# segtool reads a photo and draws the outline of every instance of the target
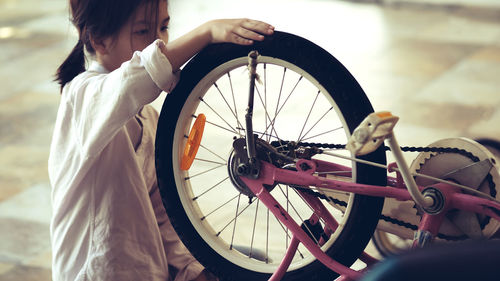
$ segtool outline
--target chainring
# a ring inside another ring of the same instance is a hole
[[[438,141],[428,145],[432,147],[453,147],[462,149],[470,153],[471,157],[463,154],[440,152],[423,152],[418,155],[410,167],[410,171],[443,179],[452,180],[460,184],[466,185],[500,200],[500,192],[499,188],[500,178],[499,170],[496,164],[495,156],[487,149],[478,143],[472,140],[464,138],[451,138]],[[500,222],[493,220],[488,217],[481,215],[458,210],[453,210],[448,212],[439,232],[443,237],[457,237],[479,239],[492,237],[500,228]],[[474,169],[473,165],[478,163],[484,160],[488,161],[492,166],[487,166],[485,174],[478,173],[479,169]],[[418,185],[423,186],[429,186],[437,182],[421,177],[416,177],[415,180]],[[474,186],[470,186],[470,182],[475,182]]]

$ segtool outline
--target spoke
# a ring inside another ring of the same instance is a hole
[[[282,89],[280,89],[280,93],[278,99],[277,108],[277,112],[275,112],[275,115],[271,121],[271,119],[268,113],[267,108],[267,107],[262,100],[260,92],[257,86],[256,89],[262,104],[264,107],[266,118],[264,118],[266,122],[266,128],[263,133],[259,133],[261,134],[261,139],[262,139],[264,135],[268,136],[267,141],[269,142],[273,132],[277,136],[275,136],[281,144],[281,139],[278,135],[276,129],[274,125],[277,117],[280,112],[285,105],[297,86],[300,81],[301,81],[302,77],[303,76],[301,76],[294,86],[292,90],[285,100],[284,102],[278,110],[278,108]],[[266,133],[270,127],[271,128],[270,133]],[[270,123],[268,125],[267,122],[269,118]]]
[[[234,219],[233,229],[231,241],[229,250],[230,249],[232,249],[233,245],[235,232],[237,220],[239,207],[240,203],[241,196],[241,192],[238,197],[237,204],[237,206]]]
[[[269,142],[271,138],[274,138],[281,142],[283,141],[283,140],[274,135],[272,135],[268,133],[263,132],[254,130],[253,132],[257,134],[261,134],[260,135],[264,136],[264,135],[268,137],[267,143],[268,142]],[[236,129],[240,129],[242,128],[238,128]],[[284,144],[283,146],[285,146]]]
[[[224,159],[224,158],[213,151],[205,146],[201,144],[200,143],[200,147],[206,150],[217,157],[223,161],[227,161],[227,159]]]
[[[249,207],[256,200],[253,200],[244,208],[230,221],[215,235],[218,236],[227,228],[227,227]],[[233,199],[242,194],[240,192],[239,195],[235,196]]]
[[[199,99],[213,112],[225,123],[230,127],[233,133],[240,135],[238,131],[231,126],[223,117],[208,104],[205,100],[200,97]]]
[[[237,108],[235,100],[235,96],[233,88],[231,76],[229,71],[227,74],[230,85],[230,87],[232,95],[233,102],[236,118],[238,120],[238,124],[240,124],[240,122],[238,116]],[[240,127],[242,127],[241,124]]]
[[[224,166],[227,159],[225,159],[221,156],[216,153],[205,146],[201,144],[200,143],[200,147],[201,147],[209,152],[223,161],[224,161]],[[194,159],[196,159],[207,162],[210,162],[220,164],[222,165],[223,163],[211,161],[209,160],[204,160],[196,158]],[[183,137],[187,139],[188,137],[187,135],[183,135],[185,136]]]
[[[219,162],[211,160],[204,159],[200,158],[195,158],[195,160],[203,162],[205,162],[221,165],[228,165],[225,163]]]
[[[229,178],[230,177],[227,177],[223,179],[217,183],[200,194],[196,196],[193,198],[191,199],[194,201],[196,200],[201,196],[205,194],[211,190],[218,186]]]
[[[238,197],[240,193],[239,194],[233,197],[217,207],[206,215],[201,218],[200,220],[202,220],[206,219],[209,215],[213,214],[213,213],[229,203],[233,200],[237,198]]]
[[[266,256],[266,263],[270,262],[269,261],[269,226],[270,222],[269,215],[270,212],[269,209],[265,209],[267,210],[266,223],[267,221],[266,236],[266,250],[265,248]],[[291,239],[290,235],[289,234],[285,229],[285,226],[274,216],[273,216],[284,232],[287,238],[290,239]],[[297,249],[298,252],[301,258],[304,259],[304,256],[300,250],[301,249]],[[253,247],[253,233],[252,235],[251,250]],[[255,225],[256,217],[256,216],[255,215],[254,223]],[[258,204],[257,207],[258,209]]]
[[[252,257],[253,249],[253,245],[255,233],[257,217],[259,205],[260,200],[258,198],[257,200],[256,209],[254,219],[252,234],[251,242],[250,251],[249,257],[251,258]]]
[[[274,217],[275,219],[279,224],[289,239],[291,239],[290,235],[286,232],[285,227],[279,219],[275,216]],[[299,253],[302,259],[304,259],[304,257],[300,250],[297,247],[297,250]]]
[[[296,83],[291,91],[288,95],[284,102],[283,103],[275,113],[275,115],[273,119],[269,125],[267,125],[265,131],[266,131],[266,133],[270,126],[274,127],[274,124],[276,119],[278,115],[284,107],[291,96],[294,92],[297,86],[301,80],[302,80],[303,76],[301,76]]]
[[[311,237],[315,242],[315,243],[319,245],[319,243],[317,239],[315,237],[313,233],[305,223],[303,222],[305,221],[301,216],[293,204],[290,201],[290,205],[297,215],[302,223],[304,223],[305,224],[303,224],[309,233]],[[280,190],[283,194],[288,202],[289,202],[289,199],[283,190],[280,184],[278,184],[278,186]]]
[[[281,97],[283,87],[286,73],[287,68],[283,67],[283,74],[281,83],[280,88],[280,89],[277,102],[275,112],[275,117],[277,114],[279,105]]]
[[[303,77],[304,76],[300,76],[299,78],[292,89],[283,103],[280,107],[280,108],[277,113],[279,114],[291,96],[294,92],[296,88],[301,81]]]
[[[333,108],[334,107],[330,107],[314,124],[307,132],[303,135],[301,140],[304,140],[305,136],[307,136],[308,133],[323,119]],[[330,131],[334,131],[343,128],[343,126],[337,128],[333,130]],[[320,133],[319,135],[321,135]],[[316,136],[318,136],[317,134]],[[308,139],[310,139],[309,137]]]
[[[227,106],[235,118],[238,126],[242,127],[242,126],[235,112],[231,107],[225,97],[216,83],[214,83],[214,85],[217,90]],[[234,99],[234,92],[233,94],[233,101]],[[236,105],[234,105],[235,107],[236,109]],[[232,90],[232,85],[231,88]],[[229,73],[228,74],[229,76]]]
[[[320,136],[336,131],[343,128],[343,126],[339,127],[319,134],[306,138],[304,138],[301,140],[299,141],[303,141],[307,140]],[[334,150],[338,150],[340,149],[336,149]]]
[[[183,179],[187,180],[191,179],[195,177],[206,173],[226,165],[225,163],[222,164],[211,168],[201,172],[193,175],[191,176],[186,177]]]
[[[209,124],[217,127],[227,131],[231,133],[235,133],[234,131],[226,128],[222,126],[212,122],[208,121],[205,122]]]
[[[204,121],[209,124],[224,130],[229,132],[233,134],[234,133],[236,133],[233,130],[226,128],[223,126],[217,124],[208,120]],[[192,117],[196,119],[197,117],[196,115],[192,115]],[[185,138],[189,137],[185,135]]]
[[[302,134],[309,119],[311,113],[319,96],[320,92],[319,89],[317,93],[317,94],[311,106],[305,121],[304,122],[303,126],[299,135],[297,139],[297,143],[298,142],[301,140]]]
[[[284,66],[283,69],[283,74],[281,83],[279,92],[277,101],[274,115],[273,119],[270,124],[266,127],[265,132],[267,132],[268,127],[271,126],[271,134],[274,129],[274,124],[273,126],[274,120],[275,120],[278,113],[278,110],[281,97],[283,88],[286,71],[287,70]]]
[[[266,118],[264,118],[266,122],[266,125],[268,120],[271,122],[272,122],[271,118],[267,110],[267,106],[266,106],[264,101],[263,100],[259,90],[257,86],[255,88],[257,92],[259,99],[260,100],[262,105],[263,105]],[[274,126],[273,126],[270,135],[274,130],[274,134],[275,132],[277,138],[279,139],[279,138]],[[265,135],[263,134],[267,134],[267,127],[265,131],[260,138],[261,138]]]
[[[316,211],[303,196],[298,190],[294,189],[293,189],[296,194],[301,198],[302,198],[303,201],[309,208],[319,219],[325,226],[327,225],[325,221],[321,216],[316,213]]]

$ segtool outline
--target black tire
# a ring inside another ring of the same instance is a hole
[[[261,56],[286,62],[314,78],[326,91],[325,96],[332,99],[345,122],[346,132],[352,132],[361,121],[373,110],[369,101],[357,82],[341,63],[327,52],[309,41],[294,35],[276,31],[273,36],[268,37],[262,42],[257,42],[251,46],[242,46],[230,44],[211,45],[199,53],[186,65],[181,74],[181,79],[172,93],[168,94],[161,111],[156,138],[156,162],[158,182],[165,207],[173,225],[185,245],[200,262],[222,280],[268,280],[272,272],[261,272],[243,267],[225,258],[206,242],[207,235],[200,235],[189,216],[190,212],[179,193],[182,177],[179,170],[179,149],[176,145],[176,134],[186,134],[185,129],[190,127],[191,122],[181,124],[181,116],[193,116],[194,112],[185,113],[182,108],[190,106],[189,96],[198,94],[193,91],[200,81],[216,68],[237,58],[246,58],[250,50],[257,50]],[[360,255],[369,241],[377,224],[383,203],[383,198],[354,195],[349,203],[350,213],[344,221],[345,225],[342,231],[325,251],[329,255],[344,265],[350,266]],[[304,266],[295,268],[285,275],[284,280],[332,280],[339,275],[327,268],[315,259]],[[386,170],[360,164],[356,164],[356,182],[386,186]],[[361,158],[385,165],[385,152],[381,149]],[[246,103],[248,93],[244,92],[240,96]],[[237,208],[241,205],[238,200]]]

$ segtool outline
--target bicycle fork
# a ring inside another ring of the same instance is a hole
[[[248,104],[245,116],[245,125],[246,155],[241,155],[239,156],[242,160],[238,167],[237,171],[240,176],[245,176],[249,177],[253,179],[258,179],[260,172],[260,163],[257,158],[255,139],[255,135],[253,133],[253,125],[252,121],[254,101],[255,81],[257,78],[256,68],[257,64],[257,59],[259,55],[258,51],[252,50],[248,55],[248,65],[250,80],[249,87]]]

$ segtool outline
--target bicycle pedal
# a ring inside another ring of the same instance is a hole
[[[394,116],[389,112],[384,111],[382,112],[375,112],[368,115],[353,132],[346,146],[347,149],[351,151],[354,155],[359,156],[368,154],[376,150],[381,145],[382,145],[385,139],[392,134],[393,129],[400,117]]]

